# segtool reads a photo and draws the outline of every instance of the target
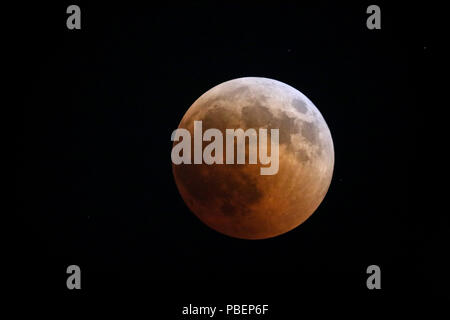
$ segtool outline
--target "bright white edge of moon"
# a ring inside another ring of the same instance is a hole
[[[306,152],[309,158],[315,160],[315,167],[323,173],[333,169],[334,165],[334,147],[330,131],[324,118],[320,112],[310,99],[298,90],[280,81],[262,77],[242,77],[223,82],[215,86],[203,94],[193,103],[184,116],[180,123],[186,125],[183,127],[191,127],[192,124],[186,122],[195,119],[202,119],[209,110],[208,100],[212,99],[220,105],[221,101],[215,98],[221,96],[228,97],[222,101],[221,106],[227,108],[230,112],[241,113],[243,107],[254,104],[254,101],[258,101],[264,98],[264,106],[270,109],[275,117],[280,117],[282,113],[294,119],[296,125],[301,126],[302,122],[313,123],[318,129],[320,141],[331,149],[327,156],[318,158],[317,153],[319,146],[313,144],[300,133],[291,134],[292,143],[291,144],[295,152]],[[305,108],[302,113],[292,102],[296,100],[302,101]],[[248,90],[236,94],[243,86]],[[232,96],[232,103],[227,99]],[[236,129],[241,127],[237,126],[236,128],[229,129]]]

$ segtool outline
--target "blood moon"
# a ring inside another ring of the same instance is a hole
[[[273,237],[294,229],[306,220],[319,206],[328,190],[332,176],[334,164],[334,149],[331,135],[328,127],[320,112],[308,98],[293,87],[273,79],[254,77],[246,77],[232,80],[219,84],[199,97],[186,112],[180,123],[178,128],[187,129],[194,137],[194,121],[202,121],[203,129],[218,129],[224,134],[228,128],[255,129],[279,129],[279,171],[274,175],[260,175],[261,164],[236,164],[204,164],[172,164],[175,181],[181,196],[191,211],[202,221],[211,228],[228,236],[245,239],[261,239]],[[174,146],[181,141],[175,141]]]

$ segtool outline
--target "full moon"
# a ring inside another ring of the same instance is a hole
[[[332,138],[328,127],[321,113],[307,97],[295,88],[276,80],[258,77],[246,77],[232,80],[217,85],[199,97],[186,112],[178,127],[186,129],[194,136],[194,121],[202,121],[203,130],[215,128],[220,130],[224,136],[226,129],[267,129],[269,142],[271,129],[279,129],[279,171],[273,175],[260,175],[260,168],[269,166],[264,164],[236,164],[188,164],[172,164],[173,172],[177,187],[184,201],[189,208],[201,221],[214,230],[232,237],[244,239],[262,239],[274,237],[285,233],[297,227],[312,215],[324,198],[331,182],[334,164],[334,150]],[[210,142],[203,142],[204,146]],[[246,151],[248,157],[248,145]]]

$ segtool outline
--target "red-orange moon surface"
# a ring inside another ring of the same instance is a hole
[[[321,113],[307,97],[293,87],[272,79],[256,77],[248,77],[231,80],[217,85],[198,98],[187,111],[178,126],[189,130],[193,141],[194,133],[194,121],[202,121],[203,132],[210,128],[219,129],[225,138],[225,129],[268,129],[268,145],[270,145],[270,129],[279,129],[279,171],[273,175],[260,175],[260,168],[270,166],[259,163],[255,164],[226,164],[172,164],[175,181],[182,198],[191,211],[205,224],[215,230],[228,236],[245,239],[263,239],[277,236],[296,228],[314,213],[326,195],[332,178],[334,163],[334,150],[332,138],[328,127]],[[210,143],[204,141],[203,148]]]

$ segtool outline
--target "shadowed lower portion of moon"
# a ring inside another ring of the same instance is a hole
[[[225,129],[268,128],[268,140],[270,144],[270,129],[279,129],[279,172],[274,175],[260,175],[260,167],[269,165],[248,164],[248,146],[247,150],[246,164],[173,164],[173,172],[178,189],[183,199],[192,212],[207,225],[217,231],[232,237],[247,239],[261,239],[273,237],[289,231],[300,225],[315,211],[322,201],[330,185],[334,163],[334,152],[332,139],[327,124],[318,110],[309,99],[297,90],[281,82],[265,78],[250,77],[231,80],[212,88],[195,101],[186,113],[180,123],[178,128],[186,128],[194,137],[193,122],[202,120],[203,131],[212,128],[219,129],[225,138]],[[203,148],[210,143],[204,142]]]

